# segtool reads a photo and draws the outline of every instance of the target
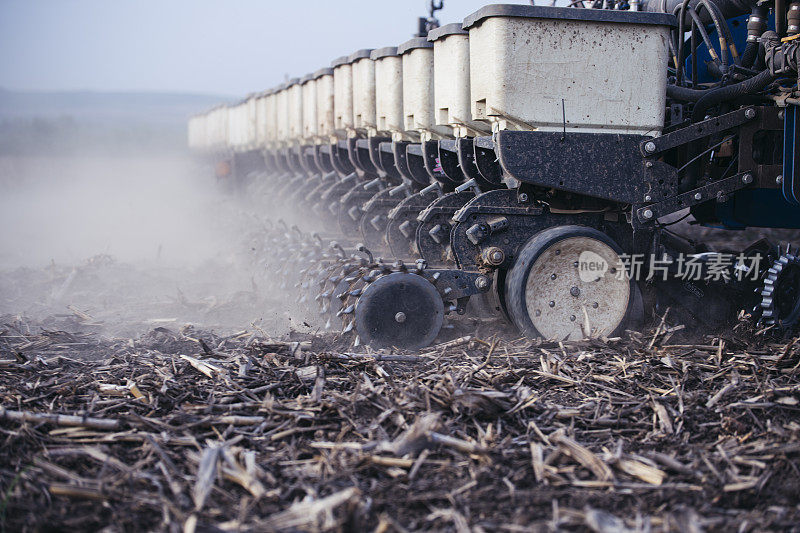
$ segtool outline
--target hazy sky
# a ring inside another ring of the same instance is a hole
[[[426,14],[428,0],[49,0],[0,0],[0,88],[25,90],[172,91],[234,95],[270,88],[290,77],[300,76],[328,65],[332,59],[359,49],[396,45],[410,38],[416,30],[416,17]],[[438,15],[442,23],[456,22],[493,0],[445,0],[445,8]],[[502,3],[530,3],[526,0],[506,0]]]

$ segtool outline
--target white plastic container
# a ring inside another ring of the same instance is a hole
[[[414,38],[400,45],[398,51],[402,58],[402,80],[404,129],[408,131],[430,131],[435,127],[434,112],[434,68],[433,43],[424,38]]]
[[[203,122],[205,118],[205,115],[195,115],[190,117],[187,124],[187,146],[194,151],[201,151],[204,147],[204,140],[202,137],[202,132]]]
[[[256,96],[255,106],[256,122],[256,135],[255,144],[258,149],[262,149],[266,147],[267,141],[267,102],[269,91],[264,91]]]
[[[348,129],[354,128],[353,111],[353,97],[352,66],[347,56],[343,56],[335,60],[330,64],[333,69],[334,91],[335,130],[336,134],[342,137],[346,135]]]
[[[385,47],[373,51],[370,56],[375,65],[377,130],[382,133],[399,132],[403,131],[403,71],[402,58],[398,55],[396,47]]]
[[[317,129],[316,102],[316,81],[313,75],[309,74],[302,78],[300,83],[302,94],[302,136],[304,144],[313,144]]]
[[[364,131],[370,128],[375,128],[376,123],[375,100],[375,63],[370,59],[371,49],[363,49],[351,54],[348,58],[351,62],[353,90],[353,102],[354,124],[355,128]]]
[[[668,14],[592,9],[576,9],[521,5],[489,5],[467,17],[462,25],[469,30],[470,55],[471,104],[473,119],[491,121],[496,129],[533,129],[558,132],[564,127],[583,132],[626,133],[649,135],[659,135],[664,122],[669,31],[676,19]]]
[[[227,108],[228,110],[228,135],[226,145],[232,150],[238,152],[240,149],[242,134],[242,103],[240,102]]]
[[[254,93],[247,96],[243,104],[242,115],[243,127],[242,150],[253,150],[257,148],[257,100],[258,94]]]
[[[266,114],[265,126],[266,130],[266,147],[270,148],[274,147],[278,137],[277,110],[276,102],[277,100],[277,89],[271,89],[267,92],[265,108],[266,107],[265,115]]]
[[[288,131],[290,143],[297,143],[302,139],[303,131],[303,105],[302,90],[299,78],[295,78],[289,81],[287,90],[288,94]]]
[[[287,84],[283,84],[277,88],[275,101],[276,113],[276,137],[275,141],[278,147],[283,147],[289,138],[289,108],[288,89]]]
[[[210,151],[217,151],[218,149],[217,137],[218,125],[218,111],[219,107],[214,107],[207,114],[205,133],[206,137],[205,144]]]
[[[316,99],[317,135],[321,138],[328,138],[334,135],[335,128],[334,111],[334,86],[333,69],[329,68],[323,68],[314,73],[316,80]]]
[[[229,106],[222,105],[215,108],[210,114],[210,126],[207,130],[209,137],[209,146],[213,151],[220,152],[224,152],[228,150],[229,108]]]
[[[450,126],[455,128],[471,124],[469,54],[470,48],[468,31],[462,29],[461,23],[453,23],[434,29],[429,34],[427,39],[433,43],[434,67],[434,92],[435,124],[442,126]]]
[[[218,112],[218,119],[217,142],[220,151],[230,151],[230,147],[228,143],[229,133],[231,126],[230,113],[229,109],[233,106],[222,106]]]
[[[235,152],[243,152],[247,150],[249,133],[248,114],[248,100],[243,100],[231,108],[229,114],[230,118],[229,137],[229,145]]]

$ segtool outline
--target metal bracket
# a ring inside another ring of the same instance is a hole
[[[713,134],[733,128],[754,119],[758,116],[757,108],[751,106],[702,121],[661,136],[641,141],[638,146],[643,157],[652,157],[668,150],[708,136]]]
[[[754,175],[757,188],[779,189],[780,187],[777,177],[783,173],[783,167],[778,157],[771,157],[763,152],[760,157],[756,156],[754,148],[759,138],[764,139],[766,135],[770,135],[775,143],[779,143],[780,136],[784,131],[785,123],[783,114],[787,111],[774,106],[758,108],[758,117],[738,129],[738,169],[751,169]],[[762,139],[761,146],[768,146]]]
[[[423,271],[423,276],[433,283],[443,299],[451,301],[488,291],[491,286],[491,280],[485,275],[479,272],[475,272],[450,269],[436,269],[428,268]]]
[[[653,222],[661,217],[710,200],[715,200],[735,191],[746,188],[752,184],[754,180],[752,172],[744,172],[706,185],[659,202],[644,206],[636,209],[636,216],[639,222],[643,224]]]

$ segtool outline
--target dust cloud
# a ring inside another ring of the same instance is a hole
[[[65,330],[90,328],[111,335],[134,336],[161,326],[175,331],[188,324],[230,333],[256,326],[273,335],[297,328],[308,330],[307,319],[298,315],[292,304],[295,294],[277,293],[269,275],[252,255],[252,241],[258,238],[259,219],[268,216],[260,206],[260,194],[236,194],[219,186],[210,165],[183,153],[146,155],[89,154],[0,157],[0,317],[10,321],[17,316],[38,320],[43,328]]]

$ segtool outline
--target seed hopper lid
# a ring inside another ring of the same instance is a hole
[[[331,63],[331,68],[336,68],[343,65],[349,64],[352,62],[351,61],[348,56],[341,56],[341,57],[334,59]]]
[[[398,46],[397,51],[398,55],[402,55],[411,51],[411,50],[425,48],[433,48],[433,43],[426,38],[421,37],[417,37],[405,42]]]
[[[352,63],[364,58],[370,58],[371,52],[372,54],[373,49],[362,49],[355,52],[348,57],[349,62]]]
[[[323,76],[330,75],[334,74],[333,73],[333,68],[327,67],[318,70],[313,73],[314,79],[317,79]]]
[[[377,49],[373,50],[370,56],[372,60],[377,60],[385,57],[396,56],[398,55],[398,47],[384,47]]]
[[[640,24],[668,26],[673,27],[677,26],[677,20],[675,16],[663,13],[626,11],[598,9],[582,9],[528,5],[494,4],[482,8],[466,17],[463,22],[463,29],[468,29],[479,25],[483,20],[494,17],[505,17],[543,19],[555,19],[575,21]]]
[[[429,32],[427,37],[428,41],[432,42],[451,35],[468,35],[468,31],[464,30],[461,23],[451,23],[434,29]]]

